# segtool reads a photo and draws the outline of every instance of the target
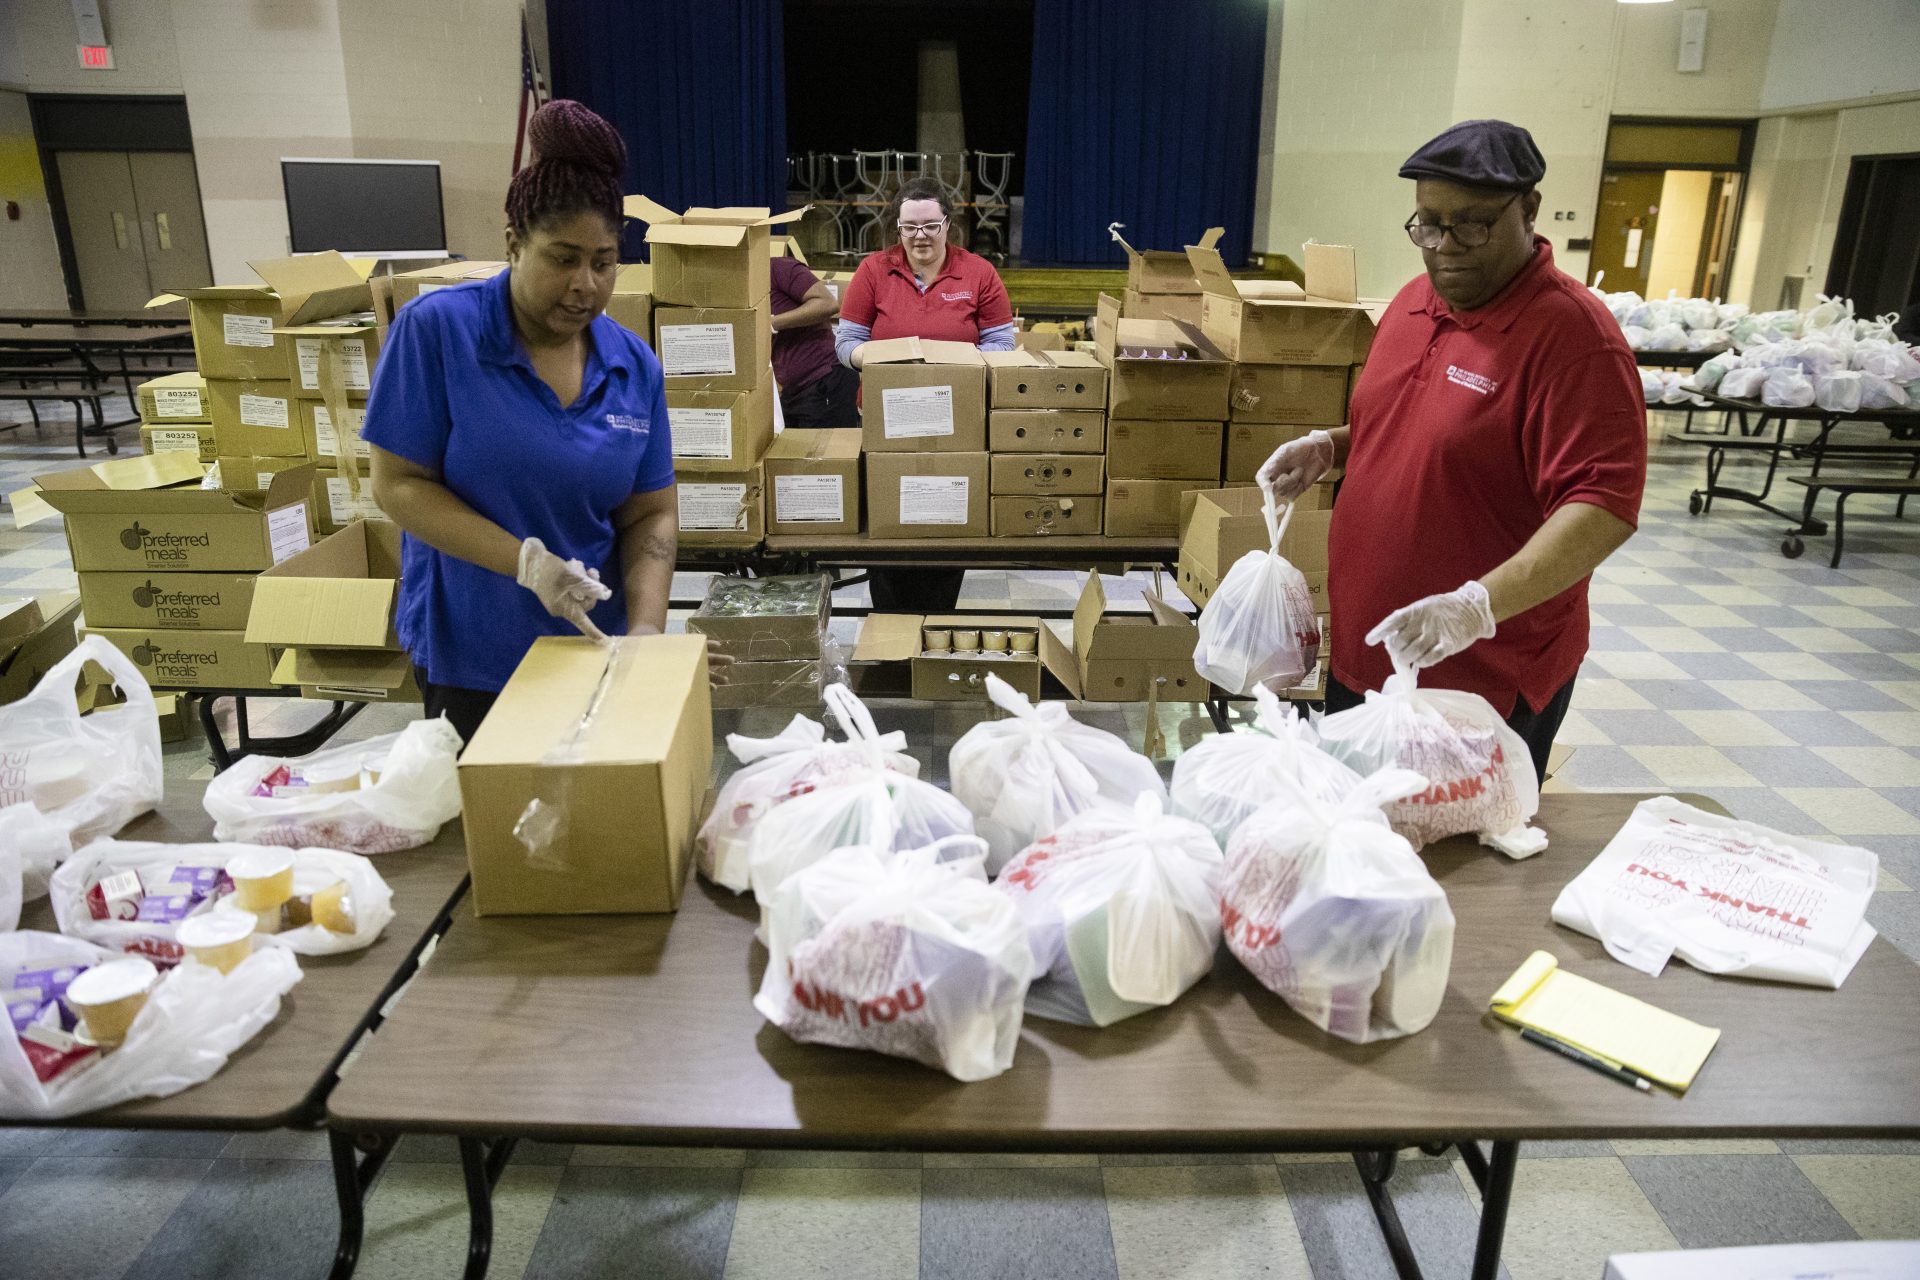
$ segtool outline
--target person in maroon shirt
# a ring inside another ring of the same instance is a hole
[[[772,361],[785,427],[798,429],[857,428],[859,424],[857,405],[858,377],[836,359],[832,323],[840,311],[837,300],[806,265],[793,257],[779,256],[771,261]]]
[[[1533,233],[1545,163],[1525,128],[1488,119],[1457,124],[1413,154],[1399,173],[1415,181],[1416,210],[1405,229],[1422,251],[1428,273],[1402,288],[1382,319],[1350,406],[1348,426],[1287,443],[1264,464],[1260,476],[1282,500],[1295,497],[1338,464],[1347,466],[1331,525],[1329,603],[1335,627],[1327,694],[1329,713],[1356,705],[1398,667],[1423,669],[1422,684],[1482,694],[1528,743],[1538,774],[1567,709],[1589,636],[1587,585],[1592,571],[1631,536],[1637,524],[1646,466],[1646,419],[1633,356],[1608,312],[1584,287],[1555,268],[1549,242]]]

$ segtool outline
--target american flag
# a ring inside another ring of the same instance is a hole
[[[522,59],[522,93],[520,101],[512,173],[517,174],[526,163],[526,126],[530,115],[551,98],[551,94],[535,58],[528,30],[524,6],[521,12],[520,35]]]

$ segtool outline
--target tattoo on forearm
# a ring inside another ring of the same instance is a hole
[[[676,539],[655,534],[648,534],[643,537],[640,547],[640,555],[644,558],[671,564],[676,561]]]

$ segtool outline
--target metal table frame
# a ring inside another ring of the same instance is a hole
[[[1742,451],[1767,452],[1769,459],[1765,481],[1758,492],[1724,486],[1718,482],[1729,447],[1708,445],[1706,486],[1689,494],[1689,513],[1699,516],[1710,512],[1714,497],[1741,501],[1797,524],[1789,533],[1802,536],[1824,536],[1828,531],[1826,523],[1811,517],[1811,503],[1799,516],[1768,501],[1783,454],[1810,460],[1815,477],[1826,460],[1863,457],[1845,445],[1830,444],[1831,435],[1840,424],[1857,422],[1883,424],[1893,431],[1910,425],[1920,429],[1920,410],[1841,413],[1811,407],[1788,409],[1701,392],[1706,400],[1737,415],[1742,436],[1750,438],[1744,449],[1739,441],[1729,440],[1731,446]],[[1792,422],[1811,422],[1818,425],[1813,440],[1789,443],[1785,433]],[[1920,441],[1915,442],[1911,451],[1875,446],[1870,458],[1908,452],[1920,460]],[[1765,435],[1769,421],[1775,425],[1771,440]],[[1748,413],[1758,414],[1758,421],[1749,423]]]

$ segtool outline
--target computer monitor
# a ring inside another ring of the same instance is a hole
[[[446,245],[439,161],[320,158],[285,158],[281,159],[292,253],[334,250],[353,256],[412,256],[444,254]]]

